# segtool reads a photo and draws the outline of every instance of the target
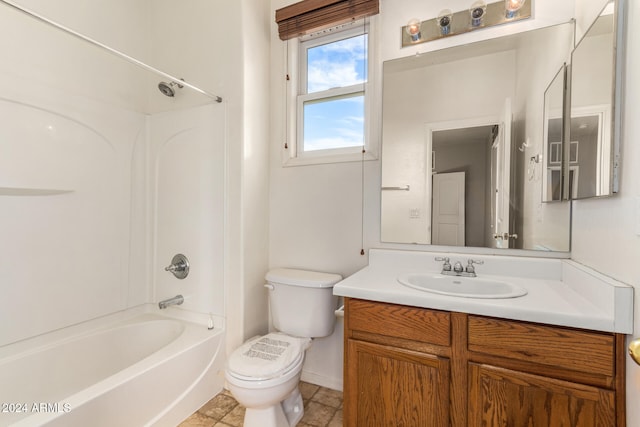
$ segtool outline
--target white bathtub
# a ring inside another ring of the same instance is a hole
[[[194,323],[153,313],[139,313],[116,321],[112,318],[54,333],[0,349],[0,426],[66,426],[174,426],[192,413],[222,389],[223,381],[220,373],[224,368],[223,329],[208,330],[206,324]]]

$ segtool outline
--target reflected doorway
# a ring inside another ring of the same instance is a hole
[[[452,246],[486,246],[492,235],[492,193],[491,189],[492,179],[492,154],[498,126],[494,124],[465,127],[431,131],[432,154],[432,244]]]

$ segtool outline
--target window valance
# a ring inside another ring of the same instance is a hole
[[[276,22],[278,26],[280,39],[286,40],[330,27],[336,26],[347,22],[356,20],[379,13],[379,0],[304,0],[286,7],[276,10]]]

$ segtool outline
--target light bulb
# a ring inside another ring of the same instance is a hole
[[[526,1],[527,0],[505,0],[506,17],[509,19],[514,18],[517,14],[518,10],[522,8]]]
[[[406,26],[406,31],[409,35],[410,36],[412,41],[415,42],[421,39],[421,33],[420,31],[421,27],[421,23],[419,19],[415,18],[411,18],[408,22]]]
[[[481,25],[483,19],[486,12],[486,4],[483,0],[478,0],[472,4],[469,10],[471,23],[472,27],[477,27]]]
[[[452,18],[453,15],[450,9],[443,9],[439,14],[436,20],[437,25],[440,27],[440,31],[441,35],[446,35],[450,33]]]

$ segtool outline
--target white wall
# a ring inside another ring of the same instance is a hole
[[[622,156],[620,186],[620,193],[609,198],[574,202],[572,228],[572,258],[605,274],[632,285],[636,288],[634,306],[635,330],[633,338],[640,336],[640,271],[637,266],[640,255],[640,146],[637,142],[640,137],[640,122],[636,119],[640,113],[640,82],[637,78],[640,72],[640,6],[636,1],[626,1],[628,10],[627,15],[626,46],[626,77],[624,81],[624,100],[622,130]],[[628,425],[634,425],[640,417],[640,408],[637,404],[640,400],[640,368],[627,356],[627,411]]]
[[[263,0],[242,0],[242,28],[244,34],[242,48],[243,71],[242,80],[243,93],[241,98],[243,107],[241,119],[242,138],[241,177],[242,229],[241,236],[243,247],[242,251],[243,299],[243,339],[266,332],[268,328],[268,308],[264,277],[268,269],[269,207],[269,146],[268,132],[270,123],[269,106],[269,83],[270,77],[268,65],[270,56],[268,3]]]
[[[64,2],[47,0],[15,0],[14,3],[30,10],[73,30],[95,39],[136,58],[148,62],[149,49],[148,26],[149,22],[147,18],[152,0],[141,0],[137,1],[125,0],[113,0],[102,2],[88,2],[84,0],[65,0]],[[4,5],[0,5],[2,11],[9,9]]]

